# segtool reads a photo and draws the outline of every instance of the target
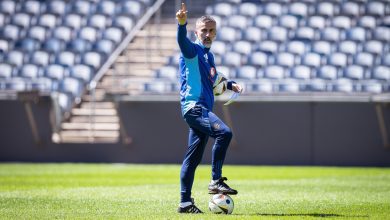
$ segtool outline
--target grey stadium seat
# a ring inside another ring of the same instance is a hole
[[[314,41],[312,47],[312,52],[314,52],[323,55],[328,55],[332,53],[333,51],[332,44],[327,41]]]
[[[238,41],[233,44],[233,51],[237,52],[243,55],[249,55],[252,51],[252,44],[250,42],[246,41]]]
[[[15,73],[15,69],[14,68],[11,64],[7,63],[0,63],[0,79],[3,78],[9,78],[13,77]]]
[[[260,79],[256,81],[254,81],[254,86],[253,91],[261,93],[272,93],[274,91],[273,86],[273,84],[271,80],[267,79]]]
[[[68,67],[73,66],[76,62],[76,54],[70,51],[60,51],[60,52],[56,54],[55,61],[56,64],[59,64],[63,66]]]
[[[380,93],[384,91],[383,86],[381,82],[374,80],[369,80],[367,81],[362,81],[361,84],[361,90],[364,92],[376,93]]]
[[[277,52],[279,48],[279,47],[278,43],[274,41],[267,40],[265,41],[261,41],[258,46],[257,50],[260,51],[275,54],[273,53],[277,53]]]
[[[390,68],[389,66],[379,65],[373,68],[372,74],[372,78],[380,80],[384,80],[388,82],[390,81]]]
[[[347,1],[342,3],[340,13],[344,15],[354,17],[358,17],[362,12],[360,6],[361,5],[357,2],[351,1]]]
[[[288,52],[299,55],[303,55],[306,51],[306,44],[304,42],[300,41],[296,41],[292,40],[294,41],[289,41],[286,46],[285,51]]]
[[[363,15],[365,16],[362,16],[358,18],[357,19],[357,26],[358,26],[369,29],[374,29],[376,26],[376,21],[375,17],[367,15]]]
[[[345,78],[347,78],[355,80],[361,80],[365,78],[365,72],[363,67],[358,65],[350,65],[346,67],[345,67],[343,71],[343,74]]]
[[[283,6],[281,4],[274,2],[267,2],[265,6],[263,12],[264,14],[277,17],[278,16],[280,16],[283,12]]]
[[[108,39],[116,43],[117,44],[119,44],[122,40],[124,36],[123,37],[123,33],[121,29],[115,27],[111,27],[104,30],[102,35],[104,39]]]
[[[16,66],[20,66],[24,63],[25,59],[25,53],[23,51],[17,50],[12,50],[8,52],[5,58],[5,61]]]
[[[378,40],[384,41],[386,42],[390,42],[390,27],[380,26],[374,29],[373,35],[373,39]]]
[[[52,36],[56,38],[60,39],[67,42],[74,37],[73,34],[73,29],[71,27],[65,26],[57,26],[52,32]]]
[[[91,51],[84,53],[81,58],[81,63],[84,64],[91,66],[95,70],[97,70],[102,64],[104,58],[102,54],[94,51]]]
[[[339,42],[341,38],[341,34],[339,29],[334,27],[327,27],[323,29],[322,29],[320,34],[321,36],[321,40],[323,40],[333,42]]]
[[[330,65],[332,65],[338,67],[344,67],[348,65],[348,55],[345,54],[340,52],[337,52],[330,54],[327,59],[327,63]]]
[[[342,41],[338,43],[338,47],[337,50],[338,52],[342,52],[350,55],[354,55],[355,54],[359,51],[357,43],[353,41],[348,40],[346,41]]]
[[[271,16],[265,15],[260,15],[256,16],[253,22],[254,22],[253,25],[254,26],[265,29],[267,29],[273,26],[273,18]]]
[[[248,64],[259,67],[268,65],[268,54],[265,53],[260,51],[256,51],[258,52],[251,53],[248,58]]]
[[[316,39],[316,32],[313,28],[309,27],[300,27],[295,30],[294,31],[294,39],[297,40],[308,41],[312,41]]]
[[[283,52],[275,54],[275,64],[285,67],[290,67],[294,66],[296,62],[295,63],[295,58],[294,54],[286,52]]]
[[[16,2],[12,0],[4,0],[0,2],[0,11],[5,13],[8,14],[14,14],[16,10]]]
[[[16,41],[20,36],[21,28],[15,25],[10,24],[6,24],[2,29],[1,37],[2,35],[2,37],[7,39],[11,41]]]
[[[386,51],[384,51],[385,46],[381,41],[375,40],[372,40],[365,42],[363,46],[363,51],[366,52],[377,55],[379,55]]]
[[[135,23],[132,18],[122,15],[120,15],[113,18],[112,24],[114,27],[118,27],[122,29],[127,32],[128,32],[134,27]]]
[[[232,15],[227,18],[227,21],[226,26],[227,26],[242,30],[246,29],[249,25],[249,21],[248,20],[245,16],[241,15]]]
[[[221,55],[225,54],[226,50],[227,52],[227,47],[225,43],[222,41],[214,41],[212,46],[211,48],[211,52],[212,50],[213,54],[217,55]]]
[[[365,14],[374,16],[378,16],[378,17],[386,15],[385,14],[385,3],[380,1],[369,1],[366,3]]]
[[[115,14],[116,6],[115,2],[113,1],[107,0],[103,0],[98,3],[96,10],[97,13],[101,13],[106,15],[109,16],[113,16]]]
[[[37,65],[44,66],[48,65],[50,62],[51,57],[50,53],[46,51],[39,50],[31,53],[30,57],[29,62]]]
[[[237,67],[236,70],[236,78],[243,79],[245,79],[252,80],[256,78],[257,71],[255,67],[247,65],[243,65],[245,66]]]
[[[217,38],[215,39],[222,41],[229,42],[233,42],[239,38],[237,31],[240,31],[235,29],[234,28],[225,26],[226,27],[221,27],[219,31],[218,30]]]
[[[42,42],[46,40],[48,34],[47,34],[48,32],[46,28],[42,26],[33,26],[29,28],[27,32],[27,36],[38,40],[38,41]]]
[[[292,15],[297,16],[301,18],[307,17],[308,13],[308,5],[303,2],[293,2],[288,5],[288,13]]]
[[[283,67],[276,65],[269,65],[264,68],[263,75],[264,78],[273,79],[283,79],[285,76],[285,69]]]
[[[234,11],[232,5],[228,3],[218,3],[214,5],[212,9],[212,14],[213,14],[224,17],[232,15]]]
[[[243,64],[241,55],[240,54],[236,52],[230,52],[232,51],[228,52],[222,56],[222,64],[230,67],[234,67],[241,66]]]
[[[311,78],[311,71],[310,67],[303,65],[297,65],[292,68],[290,72],[290,77],[293,78],[297,79],[306,80]]]
[[[75,0],[71,6],[71,11],[75,12],[82,15],[86,16],[94,12],[94,6],[91,2],[83,0],[77,0],[76,2]]]
[[[92,43],[96,41],[98,37],[98,30],[93,27],[89,26],[83,26],[85,27],[81,27],[77,34],[78,38],[84,39]]]
[[[332,26],[341,29],[347,29],[351,28],[352,24],[352,19],[346,16],[336,16],[332,18],[331,23]]]
[[[366,34],[366,30],[364,28],[360,27],[353,27],[353,28],[346,30],[346,38],[347,40],[351,40],[359,42],[363,42],[365,41],[367,37]]]
[[[43,26],[47,28],[52,29],[58,24],[59,16],[58,18],[55,14],[47,13],[43,13],[45,14],[41,14],[38,19],[38,25]]]
[[[302,89],[300,89],[300,84],[298,80],[294,79],[285,79],[278,83],[278,90],[281,92],[287,92],[291,93],[298,92]]]
[[[315,5],[316,9],[316,14],[319,15],[327,17],[331,17],[334,16],[338,9],[337,10],[337,5],[332,2],[320,2]]]
[[[57,80],[61,80],[69,74],[66,71],[65,67],[62,66],[58,64],[49,64],[51,65],[46,66],[44,70],[44,76],[49,78]]]
[[[238,5],[238,13],[245,16],[253,18],[254,17],[257,15],[257,5],[253,3],[249,2],[245,2]]]
[[[262,30],[260,28],[251,26],[253,27],[251,27],[246,28],[243,32],[243,39],[250,42],[255,43],[259,42],[263,39],[262,34]]]
[[[33,15],[37,15],[41,13],[42,11],[42,5],[44,5],[43,3],[41,6],[41,2],[37,0],[29,0],[25,2],[22,4],[21,11]]]
[[[80,98],[83,92],[83,83],[81,79],[79,79],[71,77],[65,77],[60,83],[59,87],[59,91],[64,92],[68,92],[72,94],[74,98],[76,103],[78,103],[82,100]]]
[[[66,26],[70,27],[74,29],[78,29],[85,24],[85,21],[83,16],[79,14],[73,13],[69,14],[66,14],[63,18],[62,24]]]
[[[366,67],[370,67],[373,66],[374,62],[374,56],[370,53],[364,52],[360,52],[356,54],[353,59],[353,63],[358,65]]]
[[[79,78],[79,79],[83,80],[84,83],[86,83],[90,82],[93,76],[93,72],[91,68],[88,66],[81,64],[76,64],[78,65],[71,66],[69,72],[70,76],[75,78]]]
[[[326,19],[324,17],[315,15],[313,16],[311,16],[306,19],[306,25],[309,27],[317,29],[323,29],[326,25]]]
[[[287,40],[288,38],[288,30],[286,28],[278,26],[272,26],[268,31],[268,40],[271,40],[279,42],[283,42]]]
[[[102,39],[95,42],[95,44],[93,46],[93,50],[94,50],[101,53],[106,54],[104,55],[108,56],[114,51],[115,47],[115,43],[113,41],[106,39]]]
[[[60,0],[51,0],[53,1],[49,1],[45,4],[47,5],[46,11],[57,15],[62,15],[66,13],[67,9],[67,5],[66,1]]]
[[[145,11],[144,5],[139,2],[131,0],[126,0],[120,2],[118,7],[116,8],[119,9],[119,13],[129,15],[131,15],[137,18],[141,17]]]
[[[316,75],[318,78],[330,80],[334,80],[338,78],[338,71],[336,67],[331,65],[321,65],[317,71]]]
[[[105,29],[109,23],[109,19],[103,14],[94,14],[90,16],[87,21],[87,25],[101,30],[101,29]]]
[[[29,27],[31,22],[32,17],[29,14],[21,12],[19,12],[14,14],[13,14],[11,18],[11,23],[19,26],[25,28]]]
[[[30,78],[37,78],[41,76],[42,75],[40,67],[36,65],[32,64],[23,64],[19,69],[18,75],[19,77]]]
[[[353,81],[349,79],[343,78],[339,78],[341,79],[338,79],[334,82],[332,87],[333,89],[333,91],[342,92],[347,92],[349,93],[354,91]]]
[[[298,26],[298,18],[296,16],[290,15],[282,15],[278,20],[278,25],[280,26],[291,30],[292,29],[296,29]]]
[[[301,64],[303,64],[312,67],[317,67],[321,66],[322,62],[321,59],[322,61],[321,55],[317,53],[307,53],[302,56]]]

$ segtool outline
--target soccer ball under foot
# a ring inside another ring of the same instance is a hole
[[[234,207],[234,203],[231,197],[227,195],[221,194],[216,194],[212,196],[209,202],[209,210],[214,213],[217,214],[231,214],[233,211]]]

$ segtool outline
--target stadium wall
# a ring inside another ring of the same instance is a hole
[[[222,106],[222,102],[217,102],[215,112],[233,128],[234,136],[226,160],[226,164],[273,165],[320,165],[343,166],[390,166],[390,149],[384,147],[376,110],[376,104],[372,103],[315,102],[242,102],[236,103],[226,108]],[[118,103],[118,109],[126,134],[133,141],[128,145],[120,143],[114,144],[56,144],[51,141],[51,101],[47,98],[31,104],[34,117],[37,125],[40,143],[35,143],[23,102],[14,100],[0,101],[0,115],[1,119],[0,134],[0,161],[43,162],[107,162],[130,163],[180,163],[185,152],[188,129],[180,114],[179,102],[152,101],[131,101]],[[390,109],[387,105],[383,105],[384,120],[388,129],[390,125]],[[211,159],[211,148],[212,138],[207,146],[202,163],[209,163]]]

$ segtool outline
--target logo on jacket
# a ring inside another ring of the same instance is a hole
[[[207,52],[205,55],[204,53],[205,62],[208,63],[208,57]]]
[[[210,70],[211,79],[212,77],[213,79],[216,73],[216,71],[214,67],[211,67]]]

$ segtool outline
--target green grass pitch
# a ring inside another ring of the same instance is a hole
[[[206,192],[210,176],[210,166],[203,165],[198,168],[194,184],[193,193],[196,204],[206,213],[201,215],[176,214],[179,198],[179,165],[145,165],[123,164],[32,164],[2,163],[0,167],[0,219],[220,219],[224,218],[231,219],[390,219],[390,168],[349,168],[327,167],[280,167],[258,166],[224,166],[224,175],[229,178],[228,183],[239,191],[238,195],[232,197],[235,203],[233,214],[229,216],[212,214],[208,211],[208,201],[210,197]]]

